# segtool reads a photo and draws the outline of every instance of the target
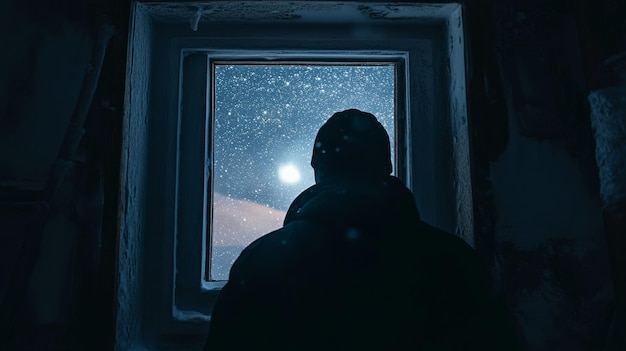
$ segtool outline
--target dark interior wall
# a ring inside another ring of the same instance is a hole
[[[496,34],[487,50],[495,56],[490,77],[491,97],[486,100],[494,107],[486,113],[497,113],[501,119],[493,126],[507,126],[495,133],[487,134],[486,141],[474,140],[475,149],[490,150],[473,154],[481,166],[478,175],[488,174],[486,204],[492,206],[486,223],[493,225],[489,242],[493,245],[494,274],[509,304],[523,345],[530,350],[585,350],[606,349],[607,342],[618,350],[625,345],[614,337],[625,327],[615,324],[616,290],[612,280],[622,281],[623,277],[612,276],[607,238],[615,234],[615,220],[606,220],[606,204],[600,198],[594,134],[592,129],[587,98],[590,91],[615,83],[615,74],[602,71],[602,61],[624,50],[624,34],[613,29],[623,28],[624,24],[623,4],[609,1],[593,4],[581,1],[512,1],[494,2],[492,26]],[[494,127],[483,124],[475,126],[480,133]]]
[[[589,116],[585,107],[586,89],[581,50],[574,8],[566,3],[509,1],[495,5],[497,15],[495,23],[499,36],[495,42],[508,127],[508,142],[490,166],[495,212],[495,244],[499,274],[525,347],[532,350],[564,349],[569,350],[602,349],[605,342],[613,306],[613,293],[602,218],[602,206],[598,193],[598,183],[594,163],[594,145]]]
[[[1,37],[4,48],[0,71],[0,234],[0,328],[0,349],[30,349],[34,350],[61,349],[112,349],[115,266],[114,268],[120,145],[119,126],[122,117],[128,2],[89,1],[83,0],[51,1],[2,1],[0,13]],[[104,44],[108,44],[102,66]],[[85,347],[95,339],[98,345]]]
[[[520,338],[528,350],[599,350],[605,344],[614,303],[593,138],[586,99],[589,90],[615,83],[611,75],[599,70],[604,59],[626,49],[626,6],[619,1],[482,1],[467,1],[468,52],[470,56],[469,109],[471,121],[477,247],[494,269],[494,274],[516,320]],[[8,1],[0,4],[0,37],[7,50],[0,68],[0,232],[2,345],[9,342],[33,349],[113,349],[118,188],[129,0]],[[94,95],[84,93],[97,65],[99,43],[108,24],[114,27]],[[89,101],[82,138],[74,153],[67,146],[73,118],[81,114],[81,102]],[[56,161],[61,154],[74,163],[69,163]]]

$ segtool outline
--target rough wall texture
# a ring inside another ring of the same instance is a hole
[[[133,30],[134,35],[129,40],[129,55],[144,64],[131,66],[137,69],[129,70],[126,91],[126,101],[123,134],[124,141],[121,171],[121,204],[119,218],[120,231],[119,235],[118,282],[117,300],[118,302],[116,338],[116,350],[130,350],[140,337],[142,278],[141,264],[143,240],[144,206],[144,185],[147,151],[146,147],[147,139],[148,88],[147,84],[150,71],[150,38],[149,27],[146,22],[148,18],[141,12],[141,7],[135,7]]]
[[[161,4],[152,4],[150,14],[161,20],[176,20],[180,18],[189,18],[191,28],[195,31],[202,22],[210,21],[215,22],[246,22],[250,21],[261,22],[283,21],[316,22],[325,22],[342,21],[346,18],[356,22],[372,20],[400,21],[408,19],[420,18],[430,22],[434,18],[445,18],[449,12],[449,8],[455,8],[456,4],[438,3],[424,3],[419,6],[414,6],[413,10],[401,9],[393,4],[386,4],[375,1],[362,1],[356,9],[352,6],[341,2],[335,2],[329,1],[322,4],[314,1],[299,1],[287,2],[266,0],[260,6],[258,1],[250,1],[242,6],[235,2],[225,1],[217,2],[213,1],[195,2],[165,2]]]
[[[610,206],[626,199],[626,89],[623,85],[592,92],[589,97],[592,114],[592,121],[596,137],[596,156],[599,168],[600,182],[600,190],[604,204]]]
[[[475,236],[473,216],[472,182],[469,130],[467,112],[466,69],[463,15],[459,13],[454,23],[447,23],[450,35],[448,41],[448,70],[450,74],[450,83],[451,99],[450,103],[451,126],[453,158],[455,174],[455,181],[453,185],[456,197],[456,219],[457,235],[461,237],[472,246],[475,247]],[[456,10],[461,12],[462,8]]]
[[[597,191],[597,178],[586,176],[596,167],[592,156],[593,140],[588,115],[585,110],[584,76],[580,54],[580,46],[574,17],[568,8],[560,8],[550,3],[542,5],[509,1],[495,7],[498,32],[499,69],[503,78],[509,129],[506,148],[492,164],[491,173],[495,206],[495,237],[498,272],[525,348],[529,350],[602,350],[608,334],[614,300],[600,201]]]

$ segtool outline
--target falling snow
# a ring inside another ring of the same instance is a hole
[[[212,279],[226,279],[231,263],[243,248],[255,238],[268,232],[258,228],[278,227],[291,201],[302,191],[314,183],[314,176],[310,161],[315,136],[320,126],[335,112],[355,108],[375,114],[393,138],[394,94],[394,66],[390,65],[338,65],[334,66],[278,65],[219,65],[215,66],[214,149],[214,192],[233,200],[213,203],[215,207],[228,206],[233,208],[214,209],[213,230]],[[241,219],[223,218],[224,212]],[[256,224],[243,223],[243,217]],[[287,169],[290,176],[284,176]],[[277,223],[277,213],[281,218]]]

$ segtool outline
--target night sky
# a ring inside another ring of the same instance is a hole
[[[314,183],[314,177],[310,162],[314,139],[318,129],[334,112],[355,108],[374,114],[390,133],[393,153],[394,69],[393,64],[377,65],[317,65],[216,65],[215,70],[214,149],[214,190],[213,239],[214,247],[212,276],[225,278],[231,263],[243,248],[257,237],[279,227],[289,205],[299,193]]]
[[[394,107],[394,70],[392,65],[378,66],[217,65],[215,72],[216,90],[214,146],[215,191],[234,198],[252,201],[285,211],[297,194],[314,183],[313,172],[309,164],[315,135],[320,126],[335,112],[351,108],[356,108],[375,114],[392,135]],[[288,165],[287,176],[279,177],[279,169]],[[301,173],[300,179],[290,178],[288,171]]]

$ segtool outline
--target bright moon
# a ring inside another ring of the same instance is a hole
[[[279,179],[283,182],[285,183],[292,184],[296,183],[300,180],[301,176],[299,170],[292,164],[287,164],[285,165],[281,165],[278,170]]]

